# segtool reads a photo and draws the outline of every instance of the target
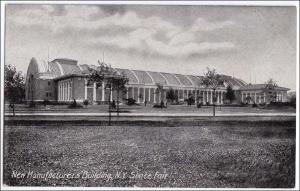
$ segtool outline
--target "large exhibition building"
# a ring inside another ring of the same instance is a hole
[[[26,78],[26,101],[43,101],[45,100],[63,102],[70,102],[74,100],[81,102],[88,99],[90,103],[106,103],[110,100],[117,100],[116,92],[109,93],[110,90],[106,89],[104,83],[99,88],[94,84],[88,83],[89,68],[97,69],[95,65],[79,65],[78,61],[70,59],[54,59],[52,62],[42,61],[32,58],[28,67]],[[159,95],[156,90],[158,83],[165,89],[168,90],[172,88],[177,96],[179,100],[184,100],[190,97],[197,98],[193,100],[204,104],[213,103],[213,90],[209,88],[199,86],[201,78],[201,76],[191,75],[177,74],[162,72],[147,71],[113,68],[116,72],[125,74],[129,80],[128,84],[126,85],[127,91],[121,95],[122,100],[130,98],[135,99],[137,103],[142,103],[146,101],[149,103],[159,103],[166,100],[166,91],[164,91],[164,95]],[[235,92],[236,102],[240,103],[249,101],[249,96],[252,103],[267,103],[271,101],[267,99],[265,89],[266,84],[248,84],[242,80],[237,78],[225,75],[221,75],[224,82],[216,91],[216,104],[222,104],[226,101],[225,96],[227,86],[231,86]],[[286,102],[288,88],[276,87],[276,102]]]

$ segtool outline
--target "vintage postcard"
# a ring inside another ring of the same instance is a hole
[[[1,186],[4,190],[55,189],[181,189],[212,189],[220,190],[237,188],[242,189],[299,189],[298,158],[299,160],[298,101],[298,6],[296,2],[218,2],[95,2],[75,1],[39,2],[3,1],[1,5],[1,120]]]

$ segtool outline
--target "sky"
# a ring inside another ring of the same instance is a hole
[[[6,8],[5,29],[5,63],[14,65],[17,69],[25,73],[32,57],[42,60],[52,60],[56,58],[69,58],[78,60],[79,64],[92,64],[97,65],[98,60],[107,62],[113,67],[144,70],[186,74],[203,75],[207,67],[216,69],[217,73],[229,75],[242,79],[249,83],[264,83],[270,78],[274,79],[279,86],[287,87],[292,90],[296,90],[296,7],[248,6],[215,6],[193,5],[72,5],[52,5],[8,4]]]

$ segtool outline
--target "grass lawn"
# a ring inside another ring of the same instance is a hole
[[[168,187],[294,187],[295,174],[295,120],[282,123],[266,122],[256,122],[252,123],[239,121],[227,121],[216,123],[206,123],[195,125],[187,125],[183,122],[161,127],[145,122],[143,126],[91,126],[71,125],[53,126],[49,125],[29,126],[20,125],[16,126],[5,126],[4,137],[4,184],[16,186],[109,186]],[[64,174],[73,174],[72,178],[64,176],[57,178],[44,178],[35,174],[45,174],[49,172]],[[13,171],[26,174],[24,178],[13,177]],[[121,177],[116,177],[116,173],[128,173]]]

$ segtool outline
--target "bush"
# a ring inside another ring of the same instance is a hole
[[[191,105],[195,104],[195,99],[192,97],[188,97],[190,98],[183,100],[188,103],[187,104],[187,105]]]
[[[245,104],[245,102],[241,102],[241,106],[244,107],[244,106],[248,106],[248,105],[247,101]]]
[[[71,105],[70,105],[67,107],[71,109],[82,108],[83,106],[79,104],[78,105],[75,99],[74,100]]]
[[[201,108],[203,104],[202,103],[198,103],[197,108]]]
[[[35,108],[36,107],[36,103],[34,102],[30,102],[29,107],[30,108]]]
[[[87,107],[89,103],[89,101],[88,100],[84,100],[83,105],[84,103],[85,107]]]
[[[127,101],[127,105],[132,106],[130,105],[135,105],[136,104],[136,100],[132,98],[128,98]]]
[[[46,99],[44,99],[43,104],[44,106],[49,105],[50,105],[50,101]]]
[[[166,108],[166,106],[165,105],[161,106],[161,104],[156,104],[152,106],[155,108]]]
[[[257,107],[257,105],[258,104],[254,103],[253,102],[252,107]]]
[[[266,106],[266,103],[261,103],[258,105],[262,106]]]

